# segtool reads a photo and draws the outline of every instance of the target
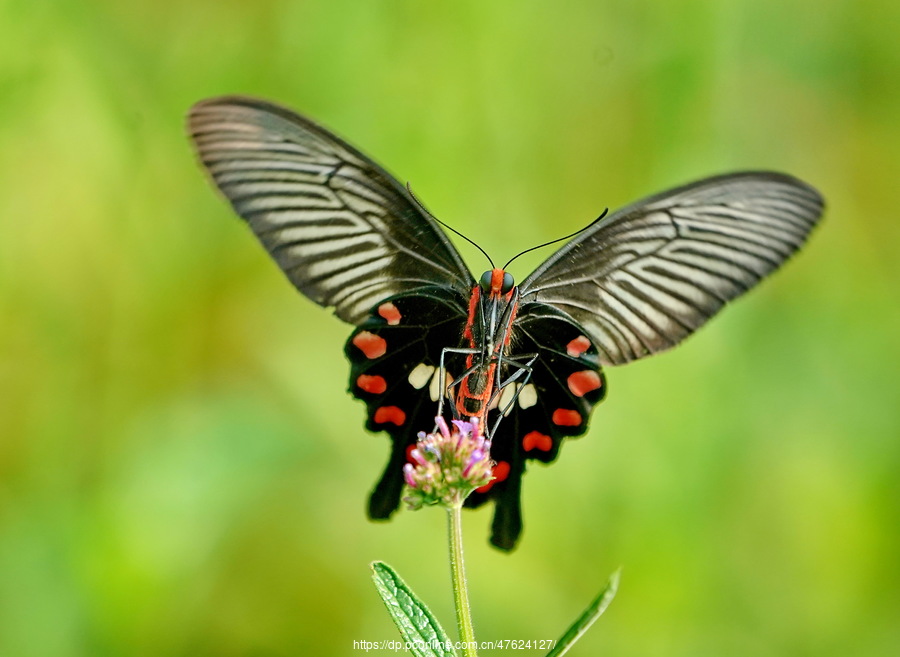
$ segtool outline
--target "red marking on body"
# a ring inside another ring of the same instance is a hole
[[[582,417],[578,411],[559,408],[553,412],[552,419],[553,423],[559,426],[579,426],[582,422]]]
[[[406,447],[406,455],[407,461],[415,465],[417,462],[412,459],[411,454],[412,451],[417,448],[417,443],[414,443]]]
[[[551,450],[553,443],[551,437],[536,431],[531,431],[523,437],[522,441],[523,449],[529,451],[536,449],[546,452]]]
[[[477,416],[484,421],[485,404],[489,395],[490,385],[485,386],[481,394],[471,392],[469,381],[471,375],[465,377],[459,386],[456,399],[456,407],[461,417],[468,417]],[[476,349],[475,339],[472,328],[476,320],[476,316],[480,307],[481,286],[475,285],[470,298],[469,311],[463,337],[467,340],[469,348]],[[466,359],[466,369],[472,368],[474,360],[474,354],[467,354]],[[493,383],[493,366],[489,366],[487,373],[489,385]]]
[[[352,338],[352,344],[362,351],[365,356],[370,360],[378,358],[384,355],[387,350],[386,342],[383,338],[368,331],[361,331]]]
[[[401,313],[392,302],[385,302],[380,305],[377,310],[377,314],[386,320],[387,324],[393,326],[398,325],[402,317]]]
[[[368,393],[377,394],[381,394],[385,392],[387,387],[387,383],[385,379],[378,375],[369,375],[361,374],[356,381],[357,387]]]
[[[588,370],[572,373],[567,379],[567,384],[570,391],[577,397],[581,397],[588,393],[601,387],[602,383],[599,375],[596,371]]]
[[[579,357],[589,349],[591,345],[591,343],[587,337],[583,336],[579,336],[568,343],[566,348],[568,356],[575,357]]]
[[[485,493],[489,491],[494,485],[507,479],[510,472],[510,464],[504,461],[500,461],[493,466],[492,473],[494,478],[486,484],[476,489],[476,492]]]
[[[493,268],[491,274],[490,296],[499,296],[502,292],[503,281],[505,273],[503,269]]]
[[[406,414],[403,410],[396,406],[385,406],[377,409],[374,414],[373,417],[375,423],[380,424],[392,423],[398,426],[402,426],[406,419]]]

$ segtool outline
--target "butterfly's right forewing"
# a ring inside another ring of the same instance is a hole
[[[803,244],[823,211],[823,200],[816,190],[791,176],[767,172],[750,172],[714,177],[656,195],[618,211],[570,241],[533,272],[520,286],[523,303],[545,304],[562,311],[583,326],[597,348],[602,364],[621,364],[668,349],[695,331],[732,299],[745,292],[778,267]]]

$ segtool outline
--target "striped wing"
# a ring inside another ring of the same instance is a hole
[[[562,247],[521,284],[522,303],[547,304],[566,313],[585,329],[598,350],[601,364],[621,364],[671,348],[699,328],[730,300],[739,296],[777,268],[802,245],[823,211],[823,200],[815,189],[788,175],[765,172],[748,172],[713,177],[644,199],[612,214]]]
[[[191,109],[187,125],[200,159],[216,184],[298,290],[320,305],[335,308],[336,316],[358,326],[376,303],[390,296],[438,284],[467,294],[474,281],[458,254],[436,223],[420,208],[405,188],[374,162],[314,122],[268,102],[243,97],[223,97],[202,101]]]

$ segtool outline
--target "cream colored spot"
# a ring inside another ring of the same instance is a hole
[[[524,386],[518,398],[518,403],[521,409],[526,409],[532,407],[537,403],[537,394],[535,386],[529,383]]]
[[[409,383],[416,389],[422,389],[431,380],[435,367],[424,363],[420,363],[411,371],[408,377]]]
[[[441,393],[440,388],[439,373],[435,373],[431,379],[431,384],[429,388],[430,397],[432,401],[438,401],[439,397]],[[445,374],[444,378],[443,395],[448,396],[447,390],[454,379],[452,377],[445,369],[444,374]]]
[[[516,382],[510,382],[502,390],[499,396],[499,400],[497,406],[505,416],[508,416],[512,409],[512,403],[515,398],[516,392],[521,386],[521,384]]]

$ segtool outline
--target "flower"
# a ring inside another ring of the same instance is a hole
[[[460,505],[471,492],[491,481],[493,463],[490,457],[491,442],[482,435],[477,417],[468,422],[454,419],[452,431],[443,417],[435,417],[436,431],[428,434],[420,431],[416,447],[410,451],[410,462],[404,465],[403,474],[410,493],[404,499],[410,509],[415,510],[427,505],[438,504],[449,508]]]

